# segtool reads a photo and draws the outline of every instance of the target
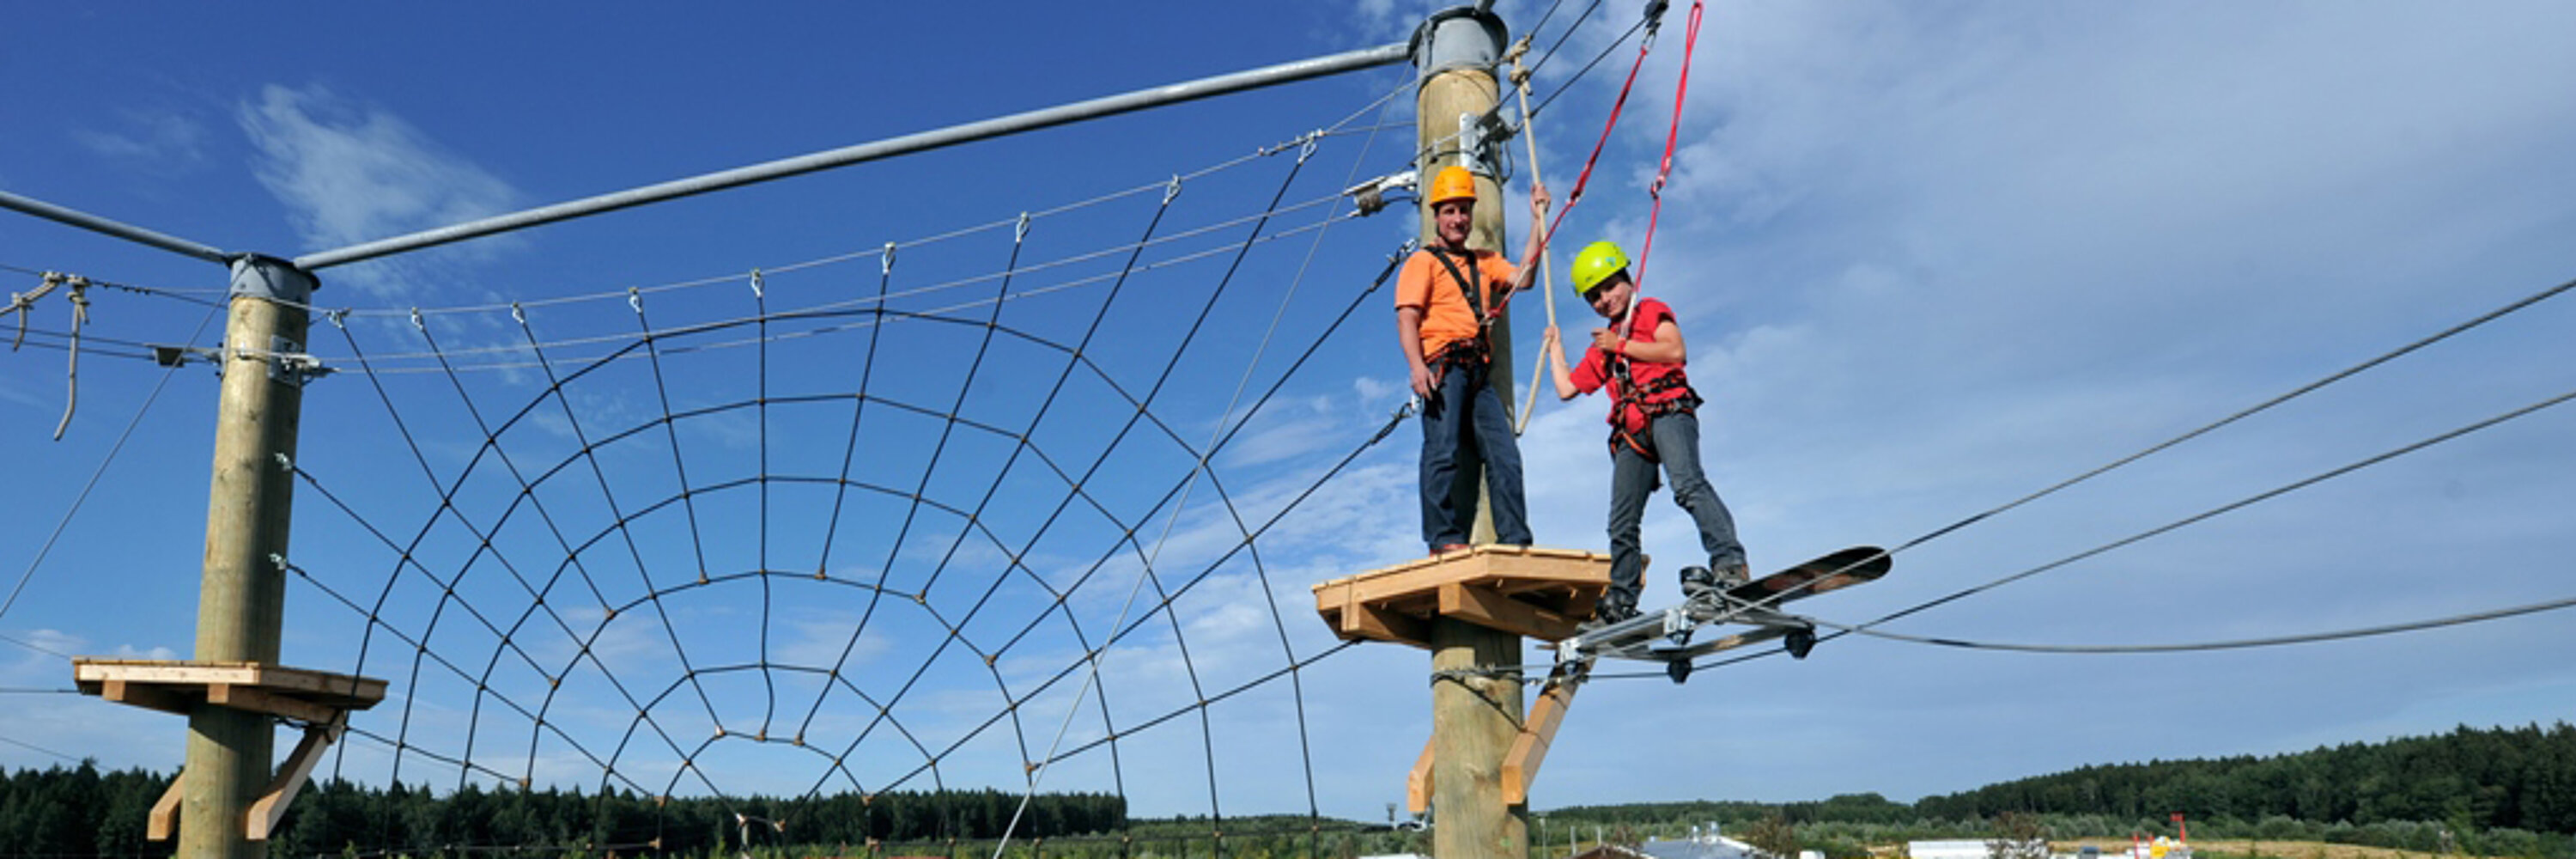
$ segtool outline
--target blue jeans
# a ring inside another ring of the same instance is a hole
[[[1704,475],[1700,461],[1698,421],[1693,413],[1679,412],[1653,418],[1647,432],[1672,485],[1674,500],[1694,519],[1712,570],[1745,565],[1745,552],[1737,539],[1731,514]],[[1612,487],[1608,524],[1612,559],[1610,592],[1603,597],[1604,606],[1615,603],[1634,609],[1642,589],[1640,526],[1646,501],[1656,488],[1658,466],[1636,451],[1614,440]]]
[[[1473,510],[1453,501],[1461,446],[1472,444],[1485,464],[1488,494],[1498,543],[1524,546],[1533,542],[1527,523],[1520,453],[1500,396],[1487,384],[1485,367],[1474,365],[1448,367],[1439,377],[1436,400],[1426,404],[1420,421],[1424,434],[1419,473],[1423,540],[1434,553],[1443,545],[1467,543]]]

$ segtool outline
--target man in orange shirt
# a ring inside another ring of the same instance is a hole
[[[1476,195],[1475,178],[1466,168],[1452,165],[1435,174],[1428,197],[1435,223],[1435,241],[1408,260],[1399,274],[1396,301],[1399,343],[1409,368],[1411,391],[1423,400],[1420,481],[1423,538],[1433,554],[1465,548],[1470,524],[1452,500],[1460,446],[1472,444],[1485,463],[1497,541],[1513,545],[1530,545],[1519,450],[1501,397],[1487,384],[1489,308],[1496,308],[1509,293],[1530,288],[1534,269],[1515,265],[1494,252],[1468,248]],[[1549,198],[1543,186],[1532,182],[1529,238],[1523,259],[1536,259],[1542,246]]]

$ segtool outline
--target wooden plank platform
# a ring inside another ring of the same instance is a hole
[[[74,658],[75,680],[80,691],[107,700],[185,715],[200,703],[210,703],[316,723],[334,723],[344,711],[369,709],[385,697],[386,680],[247,662],[218,662]]]
[[[1321,618],[1343,639],[1390,641],[1429,649],[1430,618],[1446,616],[1537,639],[1555,641],[1574,635],[1576,623],[1588,617],[1609,583],[1609,555],[1571,550],[1490,545],[1430,557],[1313,585]]]

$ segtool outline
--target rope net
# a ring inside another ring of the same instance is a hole
[[[362,714],[319,776],[450,789],[526,787],[714,800],[735,814],[776,819],[788,803],[854,802],[863,817],[878,794],[961,790],[1115,795],[1139,815],[1207,814],[1212,832],[1235,807],[1318,819],[1301,672],[1346,650],[1319,627],[1303,600],[1307,583],[1361,562],[1324,539],[1366,509],[1405,509],[1331,483],[1396,426],[1390,401],[1351,405],[1348,381],[1307,370],[1316,355],[1374,344],[1383,331],[1349,324],[1385,283],[1400,243],[1390,229],[1352,230],[1327,153],[1365,164],[1367,143],[1319,130],[1200,173],[924,241],[646,291],[424,311],[318,309],[309,348],[336,372],[305,405],[295,534],[289,662],[392,681],[387,701]],[[1065,833],[1014,819],[942,824],[950,838]]]

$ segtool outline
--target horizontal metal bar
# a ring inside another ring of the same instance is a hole
[[[0,191],[0,206],[39,217],[212,262],[228,263],[235,255],[207,245],[170,236],[5,191]]]
[[[1015,114],[606,194],[298,257],[295,266],[308,271],[559,221],[900,155],[1220,95],[1401,62],[1409,57],[1409,45],[1401,43],[1298,61]]]

